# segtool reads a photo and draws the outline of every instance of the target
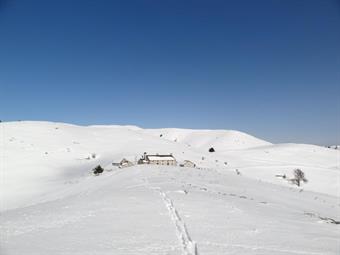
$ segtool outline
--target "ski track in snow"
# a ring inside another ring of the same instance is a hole
[[[176,208],[173,203],[173,201],[169,198],[165,192],[160,189],[158,189],[159,192],[167,208],[174,223],[176,227],[177,233],[177,235],[180,239],[183,250],[183,255],[198,255],[197,244],[191,239],[184,221],[181,218]]]
[[[147,187],[154,191],[157,191],[161,197],[165,205],[169,212],[171,218],[176,228],[177,236],[181,244],[183,252],[181,253],[184,255],[198,255],[198,251],[196,242],[192,240],[185,223],[180,216],[173,202],[169,196],[159,187],[154,187],[150,185],[147,179],[144,179],[144,183],[145,182]]]

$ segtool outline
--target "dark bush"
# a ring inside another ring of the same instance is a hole
[[[105,170],[99,165],[97,166],[93,169],[93,173],[96,175],[102,174],[101,173]]]
[[[214,148],[212,146],[209,150],[209,152],[215,152]]]

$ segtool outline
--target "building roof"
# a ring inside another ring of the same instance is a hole
[[[123,163],[130,163],[130,161],[124,158],[123,158],[120,163],[122,164]]]
[[[192,161],[188,160],[184,160],[184,163],[194,163]]]
[[[171,155],[146,155],[146,158],[151,161],[157,160],[166,161],[170,160],[171,161],[175,160],[175,158]]]

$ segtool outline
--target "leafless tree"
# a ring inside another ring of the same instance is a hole
[[[305,177],[305,176],[304,172],[300,169],[295,169],[294,172],[294,178],[290,180],[299,187],[301,183],[301,181],[305,183],[309,182],[308,181]]]

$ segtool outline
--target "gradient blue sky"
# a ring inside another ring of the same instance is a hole
[[[298,142],[320,144],[340,144],[340,2],[335,0],[319,0],[199,1],[172,0],[166,1],[83,1],[60,0],[56,1],[0,0],[0,118],[4,121],[19,120],[44,120],[68,122],[78,124],[133,124],[148,128],[155,127],[173,127],[241,130],[273,142]]]

